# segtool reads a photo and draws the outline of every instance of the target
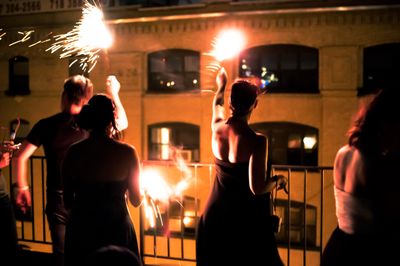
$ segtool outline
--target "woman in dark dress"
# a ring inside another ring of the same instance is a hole
[[[107,95],[99,94],[92,97],[88,104],[83,107],[78,120],[79,126],[91,132],[89,138],[73,145],[69,149],[63,164],[62,171],[64,186],[64,192],[65,206],[71,210],[71,215],[66,228],[65,259],[66,265],[80,265],[88,254],[92,253],[102,247],[112,245],[124,247],[139,255],[138,246],[135,231],[127,207],[126,197],[136,207],[140,205],[141,199],[139,187],[139,176],[140,172],[139,159],[134,147],[113,139],[112,133],[116,131],[114,112],[114,103]]]
[[[283,265],[279,255],[271,222],[270,203],[270,192],[275,186],[285,182],[284,177],[280,176],[276,179],[266,178],[267,140],[265,136],[256,133],[249,127],[248,122],[251,113],[257,104],[258,87],[246,81],[237,81],[232,86],[230,101],[231,116],[226,120],[224,112],[224,95],[227,79],[226,71],[222,68],[218,73],[217,82],[218,89],[214,98],[212,124],[212,150],[215,158],[216,176],[206,205],[199,222],[196,246],[198,266],[241,265],[251,266],[260,265]]]
[[[387,88],[378,92],[361,105],[353,125],[348,132],[348,143],[339,149],[336,155],[334,166],[334,191],[336,207],[337,227],[332,233],[324,249],[321,266],[347,265],[398,265],[398,242],[400,238],[400,215],[399,217],[400,207],[398,198],[400,182],[400,106],[398,102],[400,94],[398,88]]]

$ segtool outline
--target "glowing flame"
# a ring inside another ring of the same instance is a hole
[[[78,61],[80,62],[80,66],[84,70],[90,65],[92,65],[88,72],[92,70],[96,64],[99,57],[98,53],[103,49],[108,48],[112,43],[112,37],[103,20],[103,13],[100,8],[85,1],[82,11],[82,18],[71,31],[66,33],[55,36],[55,42],[45,51],[50,51],[53,53],[61,49],[60,59],[61,58],[76,56],[81,58],[72,62],[70,66]]]
[[[0,28],[0,40],[2,40],[2,38],[5,34],[6,36],[6,32],[3,32],[2,34],[2,30],[4,29]]]
[[[165,179],[160,172],[154,169],[146,169],[141,173],[140,186],[141,193],[144,197],[142,204],[144,205],[145,215],[147,220],[152,228],[155,226],[156,219],[159,219],[163,226],[163,222],[161,217],[160,204],[168,205],[171,200],[179,201],[182,195],[183,191],[187,189],[192,178],[191,172],[183,159],[178,152],[180,150],[171,146],[170,151],[178,169],[183,173],[183,179],[174,185],[169,184]]]
[[[220,33],[220,35],[214,40],[212,44],[215,49],[210,54],[215,57],[216,60],[220,62],[224,60],[229,59],[237,55],[244,47],[245,41],[243,34],[239,30],[229,29],[231,30],[226,30]]]
[[[18,32],[18,34],[22,35],[22,38],[21,39],[14,42],[8,45],[11,46],[12,46],[18,43],[26,42],[26,41],[30,40],[31,36],[34,31],[35,30],[32,30],[28,31]]]

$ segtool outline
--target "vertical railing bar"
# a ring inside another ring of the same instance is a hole
[[[181,259],[185,258],[184,257],[184,222],[183,224],[184,216],[184,197],[182,193],[181,197],[180,218],[180,232],[181,252]]]
[[[31,207],[32,221],[31,226],[32,224],[32,240],[35,241],[35,227],[34,229],[35,221],[34,223],[35,219],[34,211],[35,209],[35,203],[34,205],[35,199],[34,201],[35,197],[34,182],[33,175],[34,177],[33,170],[33,158],[31,158],[30,161],[30,175],[31,193]]]
[[[184,204],[183,206],[184,201],[184,197],[182,195],[182,204],[180,210],[181,210],[180,217],[181,218],[180,221],[181,231],[180,235],[181,249],[181,257],[183,260],[184,256],[184,222],[183,224],[184,216]]]
[[[139,219],[140,237],[140,254],[143,264],[144,262],[144,255],[145,257],[144,244],[145,239],[144,234],[144,220],[145,214],[143,214],[144,210],[144,206],[142,204],[139,211],[140,216]]]
[[[288,262],[287,266],[290,266],[290,261],[291,243],[291,168],[288,168],[288,207],[288,247],[287,262]]]
[[[42,189],[42,222],[43,238],[44,242],[47,242],[46,237],[46,225],[45,206],[45,185],[45,174],[44,165],[45,157],[41,158],[41,171]]]
[[[157,220],[155,220],[155,223],[153,229],[153,256],[156,257],[157,257]]]
[[[322,169],[320,173],[321,173],[321,200],[320,198],[321,203],[321,207],[320,222],[320,249],[319,247],[320,253],[320,262],[322,261],[323,243],[323,217],[324,191],[324,185],[325,173],[325,169]]]
[[[306,222],[307,206],[307,169],[304,169],[304,173],[303,178],[304,182],[303,201],[303,227],[304,238],[303,255],[303,265],[306,266],[306,261],[307,243],[307,226]]]
[[[171,234],[167,233],[167,255],[169,258],[171,253],[170,250],[171,247],[170,242],[171,240],[170,235]],[[169,198],[167,205],[166,218],[166,220],[168,223],[169,226],[170,214],[170,200]],[[161,237],[165,231],[164,231],[160,231],[162,232]],[[162,218],[163,217],[158,218],[161,220]],[[169,227],[167,229],[169,232]],[[164,227],[164,223],[162,226]]]

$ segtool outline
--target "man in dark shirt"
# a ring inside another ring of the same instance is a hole
[[[39,146],[43,145],[45,155],[47,164],[47,177],[46,190],[47,196],[46,213],[52,239],[54,262],[55,266],[63,265],[64,260],[63,256],[64,252],[65,228],[68,217],[68,211],[65,209],[63,199],[63,189],[61,179],[61,168],[62,162],[69,146],[88,137],[88,132],[78,128],[76,122],[77,117],[84,104],[86,104],[93,94],[93,85],[91,81],[83,76],[79,75],[71,77],[65,81],[61,102],[62,111],[52,116],[43,119],[36,123],[26,138],[19,153],[17,155],[17,179],[18,191],[16,200],[17,204],[22,210],[31,204],[31,198],[27,178],[27,163],[30,157]],[[117,126],[119,130],[127,129],[127,120],[126,115],[118,94],[120,88],[120,84],[115,76],[109,76],[106,85],[106,90],[113,100],[116,106],[117,116]]]

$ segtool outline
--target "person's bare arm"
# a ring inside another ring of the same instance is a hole
[[[27,178],[27,164],[29,159],[33,154],[38,147],[35,145],[26,141],[24,141],[20,150],[16,154],[13,158],[13,164],[17,164],[12,168],[16,170],[15,171],[17,178],[17,188],[18,186],[16,201],[17,205],[21,207],[23,211],[25,206],[31,206],[31,197],[29,188],[29,184]]]
[[[138,207],[141,203],[142,197],[141,198],[140,187],[140,167],[139,158],[135,149],[133,148],[132,153],[133,151],[132,158],[132,162],[130,162],[129,184],[128,191],[129,200],[132,204],[134,207]]]
[[[119,96],[120,87],[121,87],[119,82],[115,76],[108,76],[106,83],[106,91],[108,95],[112,98],[115,104],[116,110],[116,125],[118,130],[120,131],[125,130],[128,126],[128,121],[126,113]]]
[[[8,152],[4,152],[0,151],[0,169],[5,167],[9,165],[10,159],[10,153]]]
[[[266,178],[266,170],[268,155],[268,140],[265,136],[261,135],[257,135],[255,147],[255,151],[250,158],[249,177],[249,183],[253,194],[257,195],[270,192],[275,188],[280,186],[286,182],[286,178],[282,175],[278,175],[273,178]]]
[[[215,128],[215,124],[225,119],[224,97],[224,94],[227,82],[227,74],[224,68],[222,67],[219,71],[216,78],[217,87],[218,87],[213,100],[213,106],[212,123],[211,125],[213,132]]]

